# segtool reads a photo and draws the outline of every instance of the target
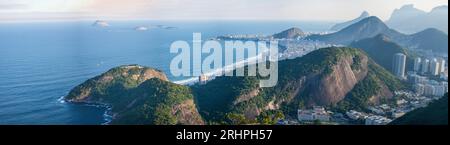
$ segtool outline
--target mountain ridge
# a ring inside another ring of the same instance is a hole
[[[273,35],[273,38],[280,39],[294,39],[304,37],[307,35],[299,28],[295,27],[288,29],[279,33]]]
[[[405,48],[396,43],[387,36],[382,34],[380,34],[372,38],[368,38],[354,42],[349,46],[356,48],[360,48],[366,52],[372,59],[383,67],[387,70],[391,70],[393,69],[393,65],[392,63],[394,60],[393,56],[398,53],[406,54],[407,58],[407,70],[412,70],[412,66],[414,59],[416,56],[414,55],[409,51]],[[379,53],[382,52],[384,53]]]
[[[379,34],[384,34],[390,36],[402,36],[402,34],[391,29],[382,21],[377,17],[373,16],[372,16],[362,20],[343,29],[337,32],[329,34],[323,35],[311,35],[305,39],[309,39],[323,41],[334,44],[340,44],[347,45],[355,41],[362,40],[360,39],[370,38],[374,37]]]
[[[429,12],[422,11],[414,7],[415,6],[411,4],[403,6],[399,9],[394,10],[390,18],[386,22],[390,27],[397,30],[401,32],[410,34],[419,32],[429,28],[435,28],[448,34],[448,6],[446,5],[438,6],[434,8]]]
[[[342,30],[342,29],[347,27],[360,21],[370,16],[370,14],[366,11],[365,11],[361,13],[359,17],[352,20],[336,24],[330,28],[330,31],[338,31]]]
[[[385,23],[375,16],[371,16],[340,31],[334,33],[322,35],[312,35],[305,38],[306,39],[322,41],[332,44],[350,45],[352,43],[361,40],[374,37],[380,34],[382,34],[390,38],[394,42],[406,48],[411,49],[431,50],[435,52],[439,52],[448,53],[448,36],[443,32],[437,29],[433,28],[426,29],[417,33],[409,35],[404,34],[397,31],[388,27]]]

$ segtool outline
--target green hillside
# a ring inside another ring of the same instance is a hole
[[[396,43],[390,40],[391,39],[386,36],[381,34],[375,37],[371,38],[364,39],[353,43],[349,46],[356,48],[360,48],[366,52],[375,62],[382,66],[387,70],[391,70],[393,69],[393,65],[394,55],[397,53],[401,53],[406,55],[407,57],[407,70],[412,70],[413,68],[414,60],[416,56],[402,47]]]
[[[259,81],[260,77],[219,77],[204,85],[192,87],[195,91],[200,113],[208,120],[217,123],[230,123],[223,120],[235,122],[243,122],[250,123],[255,121],[261,113],[270,110],[278,110],[288,117],[295,117],[297,109],[320,105],[332,107],[359,108],[363,108],[368,104],[377,103],[375,102],[370,102],[369,98],[376,96],[382,99],[389,97],[379,93],[386,92],[392,94],[393,91],[403,87],[402,83],[384,69],[367,57],[365,53],[358,49],[350,48],[333,48],[326,48],[315,51],[303,57],[291,60],[279,61],[279,80],[277,85],[272,88],[259,88]],[[346,78],[341,78],[345,81],[332,84],[327,84],[327,78],[346,77],[350,76],[339,76],[342,74],[354,74],[359,76],[362,80],[355,82],[346,82]],[[337,89],[343,95],[338,98],[326,95],[334,95],[331,93],[322,93],[323,89],[333,90]],[[347,89],[340,90],[340,83],[355,83]],[[354,105],[346,105],[338,102],[350,102]],[[352,69],[335,70],[348,67]],[[236,121],[237,117],[241,121]],[[357,99],[361,99],[358,101],[353,101]]]

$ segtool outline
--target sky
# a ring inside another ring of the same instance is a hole
[[[367,11],[372,15],[377,16],[385,20],[389,18],[393,10],[407,4],[414,4],[416,8],[428,11],[437,6],[444,5],[448,5],[448,0],[0,0],[0,21],[29,20],[58,20],[81,19],[239,19],[290,20],[334,21],[352,19],[360,15],[362,11]]]

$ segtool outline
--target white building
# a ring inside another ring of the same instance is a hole
[[[431,62],[427,59],[423,59],[425,60],[422,60],[422,72],[423,74],[428,73],[429,69],[429,62]]]
[[[399,99],[401,100],[397,100],[396,103],[398,105],[402,105],[407,103],[409,102],[404,99]]]
[[[371,112],[379,115],[384,114],[386,113],[381,109],[373,107],[368,107],[368,108]]]
[[[365,120],[365,124],[368,125],[385,125],[389,124],[392,120],[385,117],[379,116],[370,116]]]
[[[406,55],[405,55],[401,53],[398,53],[394,55],[393,70],[394,75],[398,77],[403,79],[405,78],[406,64]]]
[[[349,110],[351,111],[346,112],[346,114],[350,119],[355,120],[362,119],[366,119],[368,116],[360,112],[358,112],[354,110]]]
[[[430,96],[434,96],[435,92],[435,86],[430,84],[426,84],[424,87],[424,95]]]
[[[438,58],[439,68],[439,73],[444,73],[445,71],[446,62],[445,59],[441,58],[439,60]]]
[[[415,72],[419,72],[422,64],[422,59],[420,58],[416,58],[414,61],[414,70]]]
[[[316,120],[320,121],[327,122],[331,120],[330,113],[329,113],[322,107],[314,107],[314,109],[310,110],[298,110],[298,120],[301,121],[316,121]]]
[[[444,96],[444,95],[446,92],[445,86],[439,85],[440,86],[435,86],[434,94],[432,95],[437,96]]]
[[[428,81],[427,77],[416,75],[418,74],[409,74],[408,77],[408,81],[412,84],[423,84],[427,82]]]
[[[448,91],[448,82],[441,82],[440,85],[442,85],[444,87],[445,91],[446,94]]]
[[[444,95],[444,94],[448,92],[448,82],[439,82],[432,80],[431,80],[424,84],[424,91],[423,95],[430,96],[439,96],[439,97]]]
[[[415,86],[414,84],[414,89],[416,93],[416,94],[423,95],[425,91],[425,86],[422,84],[416,84]]]
[[[397,110],[393,112],[392,113],[392,118],[399,118],[405,115],[406,113],[403,111]]]
[[[430,71],[431,75],[432,75],[436,76],[439,75],[440,71],[440,67],[439,63],[437,59],[433,59],[430,63]]]
[[[198,77],[199,81],[200,84],[203,85],[207,84],[207,82],[208,82],[210,78],[209,77],[205,75],[202,75]]]

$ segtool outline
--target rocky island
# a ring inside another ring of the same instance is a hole
[[[99,20],[95,21],[92,25],[92,26],[97,27],[109,27],[110,25],[107,21]]]

